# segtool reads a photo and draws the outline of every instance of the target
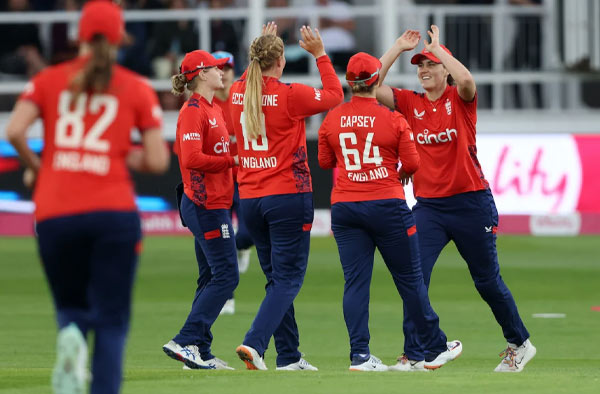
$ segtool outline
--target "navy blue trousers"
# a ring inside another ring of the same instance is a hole
[[[312,193],[299,193],[295,194],[276,195],[250,199],[241,199],[242,213],[256,248],[261,267],[267,280],[265,297],[250,328],[245,337],[243,344],[253,347],[263,356],[272,335],[274,337],[276,350],[278,354],[276,362],[279,367],[297,362],[301,357],[299,350],[299,334],[294,312],[293,302],[303,283],[307,265],[310,243],[310,229],[312,225],[314,213]]]
[[[194,344],[198,346],[202,358],[206,360],[214,357],[211,353],[212,334],[211,328],[223,306],[238,284],[239,278],[233,228],[231,223],[230,212],[226,209],[220,209],[208,210],[196,205],[184,193],[181,204],[181,213],[190,231],[194,234],[196,257],[198,268],[198,274],[197,287],[191,310],[186,321],[178,334],[172,339],[182,346]]]
[[[439,327],[439,318],[431,307],[421,271],[418,244],[418,235],[415,231],[413,216],[405,201],[400,199],[387,199],[371,201],[334,203],[331,212],[333,233],[337,243],[345,280],[343,309],[350,340],[350,359],[356,354],[368,354],[370,335],[368,327],[370,288],[374,259],[375,247],[379,250],[396,286],[398,292],[404,301],[405,309],[405,316],[410,316],[416,327],[419,337],[415,347],[404,349],[410,360],[424,360],[424,348],[429,347],[440,352],[446,350],[446,336]]]
[[[455,244],[460,254],[466,262],[476,288],[482,298],[488,303],[508,342],[520,345],[528,338],[529,334],[520,317],[513,297],[500,275],[496,246],[496,229],[498,225],[498,215],[494,200],[490,190],[475,191],[442,198],[418,198],[413,211],[419,233],[422,269],[425,285],[429,287],[432,270],[437,259],[443,248],[452,240]],[[415,333],[415,324],[409,316],[405,316],[404,326],[406,332]],[[416,346],[414,335],[407,337],[410,346]],[[429,349],[425,357],[435,357]]]
[[[74,321],[85,337],[90,329],[94,332],[91,394],[118,394],[121,383],[124,351],[130,316],[132,287],[138,259],[138,249],[141,238],[140,220],[137,212],[94,212],[45,220],[37,223],[36,229],[39,251],[52,294],[57,314],[57,321],[60,329]]]
[[[234,193],[233,198],[232,211],[235,211],[238,221],[238,226],[237,231],[235,235],[235,239],[236,247],[238,250],[251,248],[250,247],[254,244],[251,237],[247,226],[242,216],[240,202],[238,186],[237,182],[234,182]]]

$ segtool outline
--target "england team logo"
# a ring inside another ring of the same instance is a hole
[[[221,227],[221,233],[223,238],[226,239],[230,238],[230,234],[228,224],[222,224]]]

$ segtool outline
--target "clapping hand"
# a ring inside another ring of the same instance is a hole
[[[432,53],[437,49],[440,48],[439,37],[439,28],[435,25],[431,25],[431,30],[427,32],[431,40],[431,42],[424,40],[425,49]]]
[[[415,30],[406,30],[400,37],[396,39],[396,44],[400,49],[402,51],[406,51],[413,50],[417,46],[420,39],[421,39],[421,33]]]
[[[265,26],[263,23],[261,35],[263,36],[268,35],[277,35],[277,26],[275,22],[273,21],[269,21]]]

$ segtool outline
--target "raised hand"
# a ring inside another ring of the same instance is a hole
[[[400,37],[396,39],[396,46],[398,46],[401,51],[405,51],[412,50],[417,46],[420,39],[421,39],[421,35],[419,31],[409,29],[404,32]]]
[[[430,52],[434,52],[434,50],[440,47],[439,40],[439,28],[435,25],[431,25],[431,30],[427,32],[431,40],[431,42],[424,40],[425,49],[426,49]]]
[[[262,36],[267,35],[277,35],[277,26],[275,22],[273,21],[269,21],[265,26],[263,23],[261,34]]]
[[[315,27],[314,34],[310,26],[302,26],[300,29],[302,39],[298,42],[300,46],[316,58],[325,55],[325,51],[323,42],[319,33],[319,31]]]

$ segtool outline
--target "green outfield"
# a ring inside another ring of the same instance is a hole
[[[146,239],[136,282],[134,312],[127,350],[124,394],[183,393],[388,393],[405,391],[415,393],[600,393],[600,311],[592,311],[592,306],[600,306],[600,237],[544,238],[501,236],[498,243],[503,276],[512,292],[538,351],[537,356],[521,374],[499,374],[492,372],[500,360],[498,356],[505,346],[501,332],[486,304],[479,298],[464,264],[453,246],[448,247],[434,271],[430,297],[449,339],[461,339],[464,345],[463,356],[435,372],[413,374],[401,373],[361,373],[348,371],[348,340],[341,309],[343,277],[334,240],[330,238],[314,238],[304,286],[295,304],[300,331],[301,350],[309,361],[320,368],[318,372],[276,372],[273,346],[266,352],[268,372],[246,371],[234,352],[250,324],[264,293],[264,280],[254,253],[249,272],[243,275],[236,293],[236,315],[219,317],[213,328],[213,353],[236,367],[235,371],[183,371],[182,365],[164,355],[161,348],[179,329],[187,314],[193,297],[197,272],[191,237],[152,237]],[[0,238],[0,394],[48,393],[50,372],[53,364],[56,329],[51,301],[32,239]],[[402,351],[402,306],[385,267],[378,256],[376,263],[371,296],[371,351],[390,365]],[[567,318],[557,319],[532,318],[534,313],[565,313]]]

